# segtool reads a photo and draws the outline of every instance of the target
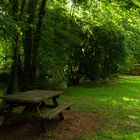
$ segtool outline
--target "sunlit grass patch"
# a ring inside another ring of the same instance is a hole
[[[140,76],[118,76],[120,77],[116,80],[120,83],[131,85],[135,84],[135,86],[140,83]]]
[[[64,95],[61,99],[61,101],[63,101],[67,99],[71,101],[72,103],[72,110],[78,112],[91,112],[95,114],[99,114],[103,117],[104,123],[102,127],[102,130],[98,130],[97,132],[91,132],[88,134],[84,134],[80,138],[80,140],[126,140],[136,140],[140,140],[140,133],[137,132],[140,130],[140,80],[140,76],[121,76],[116,80],[116,84],[114,84],[109,86],[102,85],[104,86],[92,87],[73,87],[69,88],[64,91]]]
[[[140,76],[130,76],[126,75],[122,75],[118,77],[124,79],[129,80],[129,82],[132,81],[138,81],[139,83],[140,77]]]
[[[80,137],[78,140],[140,140],[140,132],[131,133],[127,134],[121,134],[117,132],[109,130],[104,130],[106,131],[99,131],[95,133],[96,132],[86,134]]]

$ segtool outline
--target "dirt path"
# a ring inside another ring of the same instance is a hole
[[[95,131],[101,127],[102,123],[100,116],[90,113],[76,113],[72,112],[68,111],[70,112],[64,112],[65,118],[65,120],[63,121],[58,120],[60,119],[56,119],[52,121],[48,122],[46,122],[47,133],[44,133],[44,134],[41,132],[39,123],[35,120],[22,120],[14,122],[4,127],[0,128],[0,140],[73,140],[79,137],[84,133],[90,132],[91,131]]]

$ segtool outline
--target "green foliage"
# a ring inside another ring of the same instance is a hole
[[[16,25],[14,24],[16,24],[14,20],[12,18],[10,14],[9,16],[8,9],[9,11],[8,7],[9,9],[9,4],[3,3],[1,3],[0,6],[0,40],[1,38],[8,39],[12,39],[13,35],[14,36]]]
[[[48,8],[46,12],[46,16],[45,21],[43,32],[43,37],[41,42],[40,55],[40,68],[45,70],[44,72],[40,71],[40,74],[43,75],[43,72],[47,77],[46,70],[51,71],[52,77],[56,77],[54,73],[58,74],[57,78],[58,81],[62,81],[70,85],[75,85],[79,84],[80,80],[86,77],[91,80],[100,79],[105,79],[119,72],[125,68],[127,68],[127,65],[133,62],[137,62],[139,59],[139,48],[138,44],[139,32],[139,26],[137,26],[139,21],[137,10],[126,11],[128,10],[123,9],[117,1],[110,1],[112,2],[104,1],[92,1],[89,0],[85,1],[67,1],[67,3],[63,2],[61,4],[58,2],[53,3],[51,2],[48,3]]]
[[[63,83],[62,85],[77,85],[83,79],[97,80],[106,79],[126,68],[126,69],[133,63],[140,63],[140,49],[139,45],[140,35],[139,0],[133,0],[128,1],[118,0],[73,0],[49,1],[47,2],[45,16],[42,31],[40,41],[40,46],[37,50],[33,49],[36,44],[38,34],[36,32],[38,12],[37,11],[40,5],[40,0],[38,2],[34,1],[34,5],[36,5],[37,10],[32,13],[35,7],[31,4],[29,6],[29,1],[22,5],[22,1],[14,1],[18,6],[18,8],[13,7],[14,13],[10,12],[12,7],[10,4],[10,0],[3,0],[3,2],[0,6],[0,38],[4,39],[2,47],[5,42],[10,41],[9,45],[14,44],[16,34],[20,38],[18,43],[21,60],[21,68],[25,68],[24,58],[28,55],[27,60],[33,57],[33,51],[38,53],[34,57],[37,61],[38,57],[37,68],[38,84],[43,87],[46,85],[53,87],[53,85],[57,85],[57,87]],[[4,52],[4,46],[0,53],[0,60],[3,64],[2,67],[10,67],[11,63],[10,59],[12,59],[12,47],[6,47],[7,52]],[[32,62],[28,62],[28,72],[33,73]],[[2,60],[6,55],[8,52],[8,60],[2,62]],[[23,11],[19,8],[23,7]],[[26,48],[32,49],[30,51]],[[30,79],[29,77],[24,79]]]
[[[50,3],[48,10],[46,12],[46,16],[43,31],[43,37],[41,43],[39,59],[40,57],[40,75],[42,75],[44,73],[47,77],[46,71],[51,71],[52,75],[53,76],[45,80],[51,80],[52,77],[54,79],[58,82],[56,83],[60,83],[60,82],[65,84],[67,83],[67,79],[65,76],[67,75],[68,67],[69,62],[73,60],[70,59],[70,55],[71,56],[73,51],[73,47],[77,45],[78,44],[80,44],[81,40],[80,32],[80,28],[74,21],[67,11],[67,10],[62,8],[62,4],[61,6],[55,5],[53,3],[53,10]],[[42,73],[42,69],[43,67],[45,71]],[[57,77],[56,75],[57,72]]]
[[[126,43],[125,36],[121,30],[111,23],[106,23],[101,26],[97,26],[93,27],[92,31],[89,37],[87,42],[85,42],[83,50],[83,56],[84,54],[83,60],[81,63],[83,69],[85,74],[88,78],[92,80],[99,79],[104,79],[120,71],[120,70],[125,63],[127,52],[126,47]]]
[[[9,72],[10,70],[10,69],[12,62],[11,58],[12,58],[11,43],[11,42],[6,40],[6,41],[2,39],[0,41],[0,65],[1,63],[0,68],[0,72]]]

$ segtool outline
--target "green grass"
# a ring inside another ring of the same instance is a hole
[[[89,132],[89,134],[84,134],[80,138],[80,140],[140,140],[140,77],[138,76],[122,76],[116,80],[116,84],[109,84],[96,87],[97,86],[89,87],[73,87],[69,88],[64,91],[64,95],[65,96],[61,97],[61,103],[69,99],[72,103],[72,110],[76,112],[91,112],[102,117],[103,123],[100,129],[95,132]]]

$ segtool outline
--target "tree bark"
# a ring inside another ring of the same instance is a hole
[[[39,10],[38,18],[38,22],[37,22],[35,34],[34,41],[33,49],[32,60],[32,79],[33,87],[36,87],[37,85],[37,68],[38,60],[37,55],[38,57],[38,50],[41,37],[41,28],[43,23],[43,19],[45,14],[45,10],[46,0],[42,0],[41,3]]]
[[[21,5],[19,17],[19,18],[21,21],[24,14],[25,7],[26,3],[26,0],[22,0]]]
[[[17,76],[19,64],[18,65],[19,54],[19,50],[18,52],[19,48],[19,37],[17,33],[13,39],[14,43],[13,44],[13,62],[11,70],[11,75],[9,81],[9,83],[7,89],[7,94],[9,94],[14,93],[12,92],[16,89],[14,88],[17,88],[18,82],[18,74]],[[11,0],[11,6],[12,4],[11,11],[12,15],[14,20],[17,20],[18,18],[18,7],[19,5],[18,0]]]
[[[21,36],[19,32],[17,31],[13,40],[14,40],[13,51],[13,63],[11,72],[11,76],[9,84],[7,91],[7,93],[12,93],[12,91],[16,88],[14,87],[18,87],[22,90],[28,90],[34,88],[35,84],[36,86],[37,76],[37,60],[39,43],[41,38],[41,29],[43,21],[44,13],[45,15],[45,10],[46,0],[41,0],[40,3],[39,9],[36,8],[38,8],[38,0],[22,0],[20,3],[19,0],[10,0],[12,6],[11,7],[12,15],[14,20],[17,21],[23,21],[26,23],[27,27],[22,31],[23,33],[23,38],[21,38]],[[20,53],[21,49],[23,49],[24,52],[23,53],[24,58],[23,63],[23,68],[22,66],[20,58]],[[37,23],[35,26],[35,21],[37,18]],[[38,17],[36,15],[38,11]],[[20,41],[22,41],[22,44],[20,44]],[[22,47],[23,44],[23,48],[20,47]],[[25,17],[24,19],[22,18]]]
[[[27,22],[28,26],[26,31],[25,32],[24,48],[24,90],[27,90],[31,88],[32,78],[33,80],[32,75],[32,58],[33,42],[33,26],[35,18],[35,15],[37,3],[38,0],[30,0],[28,6],[28,12],[27,14],[29,15],[29,19],[28,17]]]

